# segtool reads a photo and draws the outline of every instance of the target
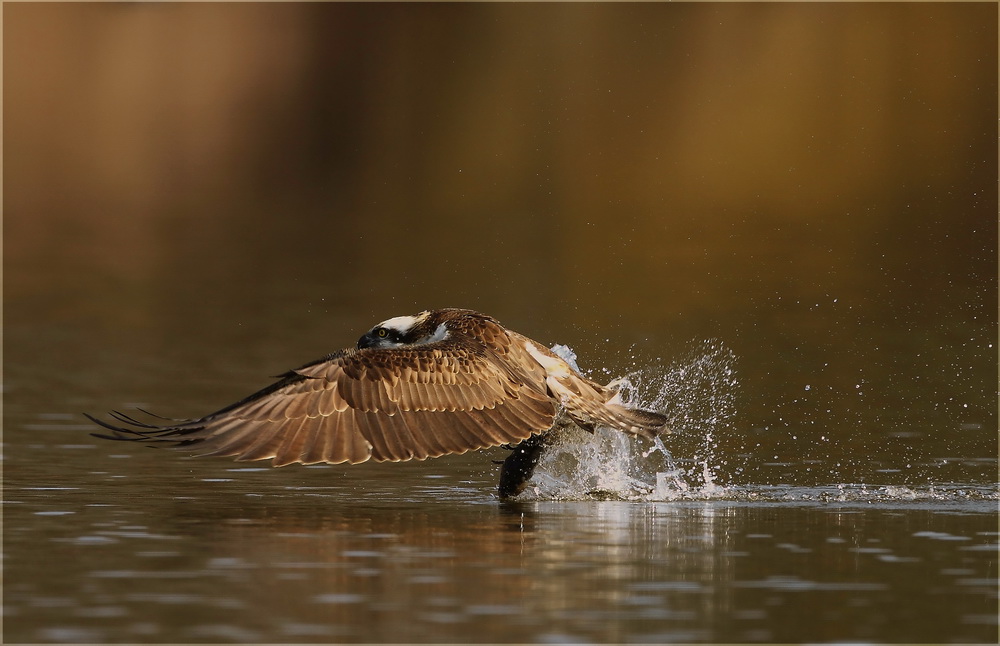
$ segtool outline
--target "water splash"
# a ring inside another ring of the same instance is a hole
[[[735,367],[736,357],[728,347],[716,340],[696,342],[684,357],[667,366],[651,365],[636,370],[621,378],[619,386],[623,401],[627,404],[665,413],[673,437],[693,438],[697,446],[692,456],[678,461],[659,437],[651,442],[630,437],[620,432],[600,427],[591,435],[565,418],[560,418],[548,436],[548,445],[522,498],[545,499],[603,498],[629,500],[667,500],[718,495],[724,490],[716,481],[715,436],[723,431],[735,412],[737,383]],[[567,346],[556,345],[552,350],[576,368],[576,354]]]
[[[978,504],[993,509],[1000,499],[1000,487],[958,483],[939,483],[922,486],[903,486],[842,483],[825,486],[794,486],[720,483],[719,472],[724,472],[730,458],[718,450],[718,438],[727,436],[736,412],[738,389],[735,354],[719,340],[694,342],[681,358],[667,365],[652,363],[636,368],[619,381],[623,402],[666,414],[672,432],[650,441],[599,426],[592,435],[561,415],[547,438],[547,446],[520,500],[615,500],[655,502],[662,501],[727,501],[737,504],[829,504],[843,506],[932,506],[944,503]],[[576,368],[575,353],[567,346],[557,346],[552,349]]]

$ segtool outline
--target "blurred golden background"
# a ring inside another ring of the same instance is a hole
[[[78,375],[66,388],[78,402],[160,394],[198,402],[206,383],[159,369],[202,370],[217,405],[261,384],[258,378],[347,344],[378,319],[438,306],[477,307],[538,340],[574,344],[585,366],[628,367],[632,354],[670,359],[692,339],[718,337],[740,357],[742,432],[782,428],[835,436],[861,451],[874,450],[887,436],[909,439],[904,451],[922,453],[921,442],[996,455],[997,13],[996,4],[443,4],[15,3],[4,6],[4,271],[6,369],[13,398],[47,387],[53,372]]]

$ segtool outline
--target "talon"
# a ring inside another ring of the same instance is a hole
[[[503,461],[498,489],[500,499],[507,499],[517,496],[524,490],[538,463],[545,445],[544,441],[540,435],[533,435],[516,446],[512,454]]]

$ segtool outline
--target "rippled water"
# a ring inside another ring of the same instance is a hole
[[[7,561],[5,593],[7,635],[15,641],[566,641],[785,641],[819,640],[988,641],[996,634],[997,494],[995,488],[947,486],[921,490],[898,487],[731,487],[709,492],[688,491],[669,502],[628,502],[603,500],[496,502],[493,475],[480,458],[445,459],[431,465],[270,469],[174,459],[150,452],[96,460],[102,471],[63,469],[61,481],[31,482],[8,475],[5,512]]]

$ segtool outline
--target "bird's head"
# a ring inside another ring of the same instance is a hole
[[[400,346],[430,343],[446,339],[448,335],[448,329],[445,322],[432,311],[425,311],[413,316],[398,316],[381,322],[374,326],[359,339],[357,345],[358,349],[373,348],[391,348]]]

